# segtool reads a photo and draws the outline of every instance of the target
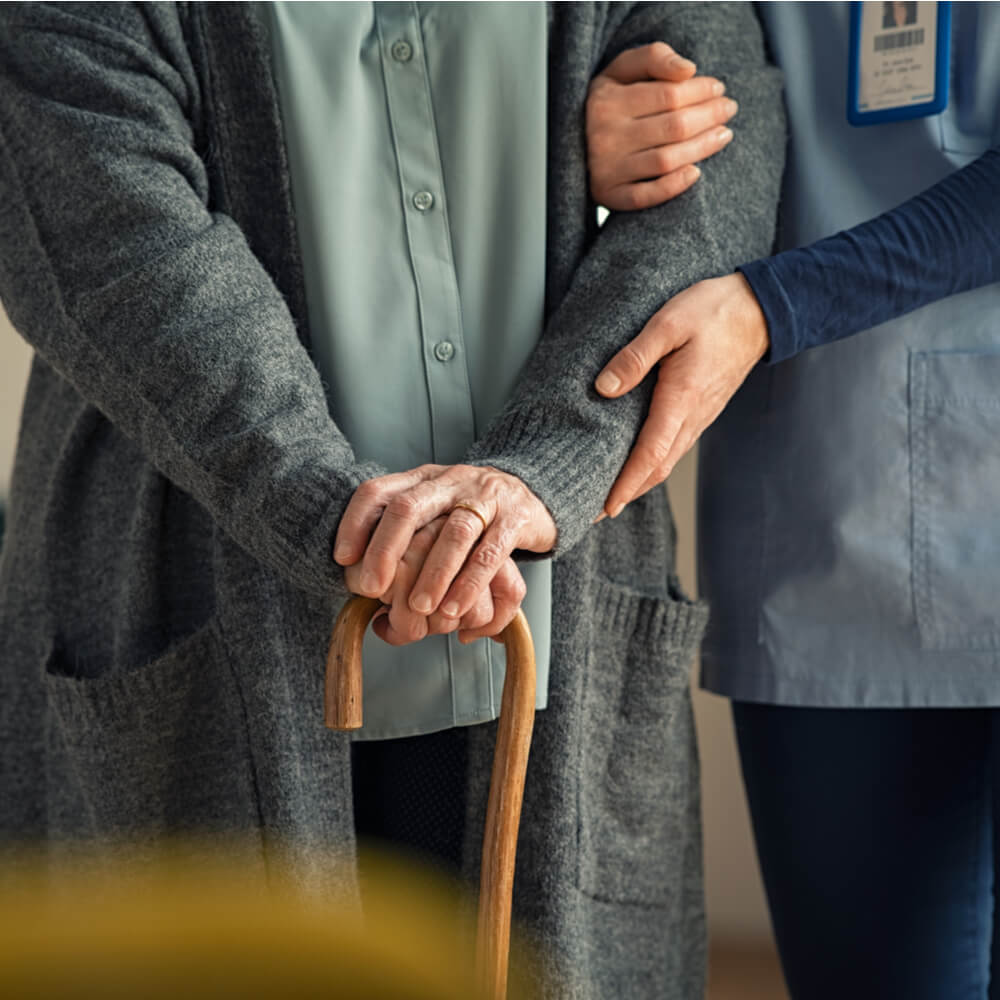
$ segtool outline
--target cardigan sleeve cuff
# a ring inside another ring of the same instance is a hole
[[[503,428],[490,435],[488,441],[478,442],[464,459],[468,464],[494,467],[518,477],[547,507],[557,527],[557,540],[553,550],[543,554],[517,552],[518,559],[557,558],[577,544],[601,511],[608,487],[602,478],[594,473],[600,458],[595,456],[593,441],[582,436],[560,435],[559,446],[554,448],[551,433],[551,413],[544,407],[521,409],[516,418],[505,422]]]

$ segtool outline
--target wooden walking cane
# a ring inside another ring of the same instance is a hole
[[[536,671],[532,638],[524,614],[520,610],[501,635],[506,649],[507,666],[495,749],[484,836],[478,914],[476,957],[477,974],[485,996],[495,1000],[506,998],[513,882],[517,837],[535,710]],[[381,604],[377,599],[356,597],[346,603],[333,628],[326,668],[325,723],[330,729],[353,730],[362,726],[362,676],[361,651],[365,630]]]

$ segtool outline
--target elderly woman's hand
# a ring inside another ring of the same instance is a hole
[[[410,589],[407,604],[411,612],[427,617],[438,612],[449,620],[463,619],[500,574],[500,585],[507,587],[505,565],[514,549],[544,553],[555,547],[556,525],[546,507],[519,478],[491,467],[428,465],[364,482],[352,498],[340,523],[333,556],[340,565],[353,568],[349,579],[358,593],[377,598],[388,592],[416,535],[440,517],[444,522],[418,544],[429,547]]]
[[[591,82],[586,108],[588,159],[592,197],[600,204],[614,210],[636,210],[659,204],[681,194],[697,181],[701,171],[694,165],[726,147],[733,135],[724,125],[738,110],[736,102],[724,96],[724,84],[713,77],[694,76],[697,67],[662,41],[623,52]]]
[[[440,517],[415,533],[397,568],[395,577],[388,590],[378,597],[387,608],[377,614],[372,627],[378,636],[391,645],[402,645],[417,641],[429,635],[449,633],[458,630],[458,640],[465,643],[484,637],[497,638],[514,617],[526,592],[524,581],[512,559],[505,560],[485,591],[478,596],[471,609],[462,618],[450,618],[436,611],[428,615],[416,613],[408,606],[413,587],[434,544],[447,521],[447,517]],[[361,564],[357,563],[345,569],[345,580],[351,592],[360,593]]]

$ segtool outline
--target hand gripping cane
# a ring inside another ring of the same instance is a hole
[[[485,996],[495,1000],[506,998],[513,882],[517,836],[534,718],[536,678],[534,652],[529,626],[521,610],[501,634],[506,650],[506,670],[490,786],[482,854],[476,952],[477,974]],[[347,602],[337,619],[332,634],[326,666],[325,725],[335,730],[354,730],[362,726],[362,677],[361,650],[365,630],[381,604],[377,599],[356,597]]]

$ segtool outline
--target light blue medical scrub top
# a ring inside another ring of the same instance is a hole
[[[699,494],[700,582],[712,606],[712,621],[704,647],[702,682],[711,691],[748,701],[835,707],[899,707],[1000,705],[1000,286],[995,284],[935,303],[888,324],[755,371],[702,443]],[[759,6],[773,54],[785,73],[791,137],[783,194],[781,249],[804,245],[888,210],[970,162],[1000,138],[1000,4],[954,4],[950,103],[942,114],[910,121],[855,127],[846,121],[849,3],[772,3]]]
[[[508,396],[542,329],[545,273],[547,14],[544,3],[277,3],[260,7],[268,26],[290,160],[292,189],[302,252],[314,356],[327,390],[331,414],[361,460],[375,460],[393,472],[428,463],[458,463]],[[369,633],[365,643],[365,724],[359,739],[409,736],[497,718],[504,672],[503,647],[485,639],[465,647],[451,634],[394,649]],[[521,566],[528,591],[523,606],[534,636],[538,669],[538,708],[546,706],[550,633],[550,562],[540,561]]]

